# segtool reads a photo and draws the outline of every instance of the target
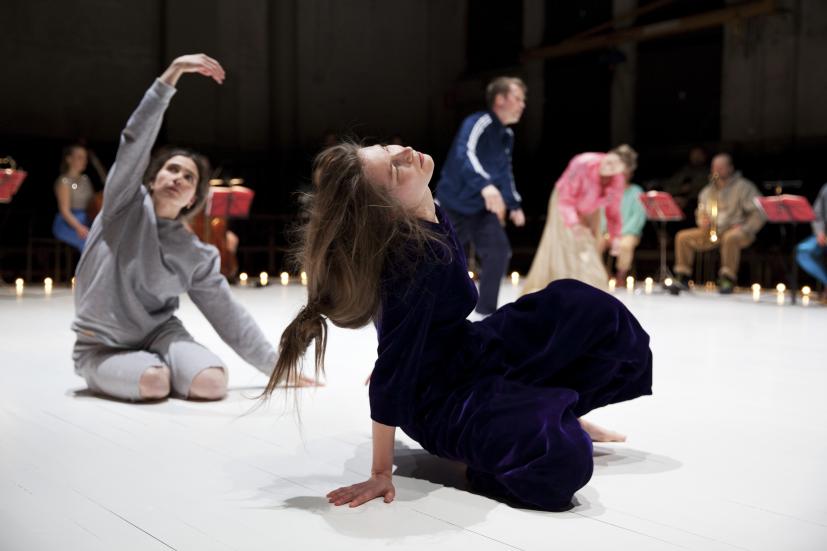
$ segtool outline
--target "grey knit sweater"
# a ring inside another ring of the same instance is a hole
[[[229,286],[219,270],[220,260],[216,248],[202,243],[177,220],[161,219],[156,217],[151,197],[142,183],[142,177],[148,165],[152,148],[162,123],[163,116],[175,89],[156,79],[123,129],[116,159],[105,184],[103,209],[93,224],[76,272],[75,315],[72,328],[83,342],[97,342],[110,347],[142,349],[153,331],[172,318],[179,305],[179,296],[186,292],[224,341],[246,361],[267,374],[274,370],[276,352],[252,317],[232,296]]]

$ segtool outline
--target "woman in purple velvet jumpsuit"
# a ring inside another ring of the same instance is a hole
[[[307,219],[298,256],[308,275],[308,303],[282,334],[280,356],[266,392],[296,377],[299,361],[312,340],[316,343],[317,371],[323,368],[327,319],[341,327],[361,327],[373,321],[378,332],[378,356],[371,376],[369,396],[373,426],[373,464],[370,480],[328,493],[331,503],[355,506],[379,496],[390,502],[396,495],[392,480],[395,427],[399,427],[432,454],[465,463],[472,489],[519,504],[546,510],[569,509],[574,493],[588,482],[593,471],[592,441],[623,440],[622,436],[580,419],[595,408],[651,394],[652,366],[649,338],[632,314],[613,296],[574,280],[561,280],[505,306],[483,321],[472,323],[466,319],[478,300],[474,284],[468,277],[464,254],[447,219],[433,201],[428,185],[433,169],[432,158],[409,147],[341,144],[321,152],[314,166],[314,191],[307,205]]]

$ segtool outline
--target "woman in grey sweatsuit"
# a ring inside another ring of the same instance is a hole
[[[85,378],[91,390],[126,400],[160,399],[172,393],[190,398],[221,399],[227,392],[227,373],[221,359],[194,340],[174,314],[179,304],[179,295],[186,292],[222,338],[246,361],[268,375],[276,363],[276,352],[247,311],[233,299],[228,284],[219,271],[220,261],[216,248],[202,243],[181,222],[204,203],[208,189],[208,165],[202,156],[184,149],[165,151],[150,159],[150,153],[180,75],[196,72],[223,83],[225,72],[218,62],[202,54],[178,57],[148,90],[123,131],[116,159],[105,185],[103,208],[92,227],[76,273],[74,332],[78,333],[73,355],[76,372]]]

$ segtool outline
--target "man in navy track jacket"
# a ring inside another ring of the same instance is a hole
[[[488,316],[496,310],[499,287],[511,256],[510,245],[504,227],[507,211],[512,222],[519,227],[524,225],[525,219],[521,206],[521,198],[515,186],[512,168],[513,132],[508,126],[519,122],[525,107],[526,85],[517,77],[499,77],[490,82],[486,89],[487,110],[472,114],[464,120],[453,143],[436,188],[437,199],[451,221],[464,247],[472,242],[480,261],[480,290],[476,313],[481,316]]]

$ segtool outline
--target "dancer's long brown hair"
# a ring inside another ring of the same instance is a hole
[[[397,270],[415,270],[415,258],[421,256],[430,242],[442,240],[440,235],[419,222],[414,215],[404,210],[379,183],[371,182],[364,173],[358,144],[347,142],[327,148],[316,157],[312,171],[314,188],[305,201],[302,224],[297,230],[297,241],[293,253],[295,264],[307,273],[307,303],[284,331],[280,340],[278,361],[263,394],[268,397],[281,383],[291,385],[298,382],[299,365],[311,341],[315,343],[315,373],[317,378],[323,374],[327,335],[326,318],[339,327],[356,328],[365,326],[377,316],[381,303],[380,285],[383,271],[391,267]]]

